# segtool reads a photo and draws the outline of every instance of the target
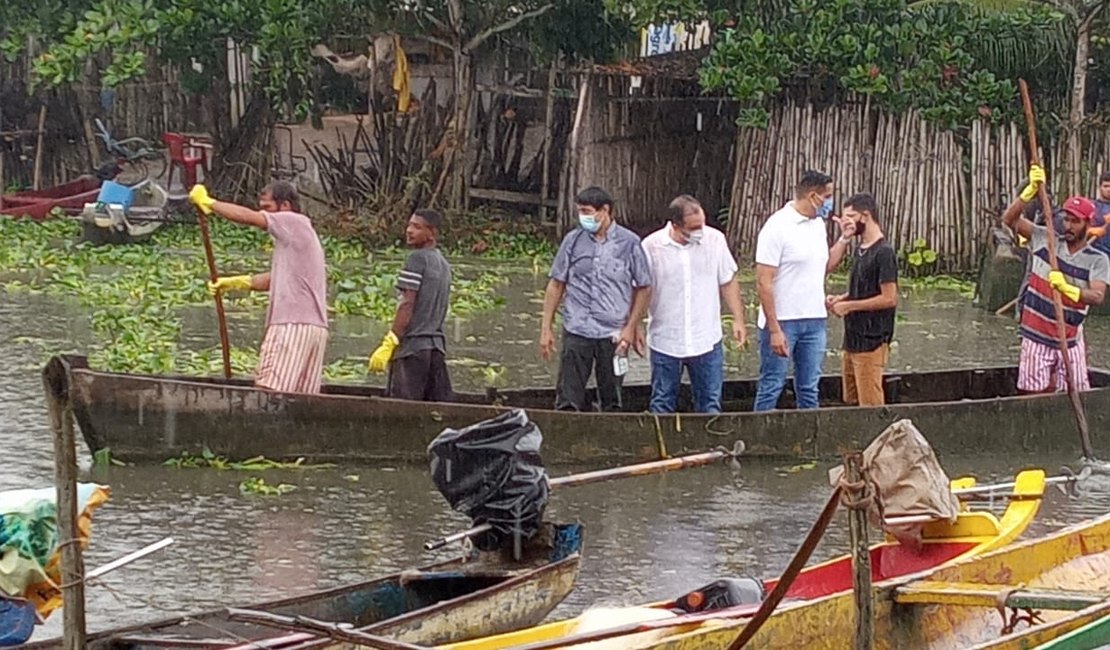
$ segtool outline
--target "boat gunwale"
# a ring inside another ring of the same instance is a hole
[[[87,375],[93,378],[121,378],[158,384],[277,395],[290,399],[353,401],[379,401],[389,404],[412,404],[412,401],[378,395],[356,395],[326,392],[316,394],[280,393],[259,388],[253,385],[229,383],[219,377],[196,377],[113,372],[91,368],[87,364],[87,357],[79,355],[57,355],[68,364],[68,372],[73,375]],[[1046,394],[1017,394],[973,399],[965,398],[949,400],[895,403],[876,406],[838,405],[821,406],[817,411],[851,412],[898,408],[917,408],[947,406],[961,404],[1004,404],[1019,401],[1036,401],[1061,397],[1062,393]],[[562,416],[615,419],[644,416],[646,412],[640,411],[595,412],[581,413],[548,408],[473,401],[451,401],[447,402],[420,402],[421,409],[439,405],[444,407],[509,410],[520,408],[528,411]],[[1016,368],[1011,364],[985,367],[888,374],[883,377],[922,376],[955,372],[968,373],[998,372]],[[750,416],[764,416],[768,414],[747,410],[716,413],[683,413],[667,414],[663,417],[679,416],[685,419],[710,421],[725,417]],[[366,384],[324,383],[323,390],[333,387],[345,390],[371,389],[380,388]],[[554,395],[554,387],[516,388],[510,393],[500,393],[509,397],[530,392],[550,392]],[[1110,370],[1091,368],[1089,372],[1104,375],[1110,382]],[[1110,392],[1110,385],[1092,388],[1088,393]],[[485,397],[482,393],[460,393],[473,399]],[[800,412],[796,409],[777,409],[769,413]],[[753,382],[754,378],[727,380],[726,385],[731,382]],[[239,382],[251,381],[246,377],[233,380]]]
[[[376,622],[358,629],[363,630],[399,622],[407,622],[415,618],[428,616],[433,610],[446,609],[448,605],[457,605],[464,600],[477,600],[478,596],[484,597],[507,585],[516,586],[554,572],[562,571],[568,566],[579,565],[581,560],[581,542],[578,550],[556,561],[525,569],[494,584],[454,598],[433,603],[424,607]],[[415,571],[425,572],[469,564],[463,557],[456,557],[410,569],[393,572],[377,578],[300,595],[245,606],[245,609],[268,611],[329,599],[390,582],[402,583],[405,575]],[[127,626],[96,631],[89,635],[88,642],[117,643],[117,639],[139,632],[155,633],[197,620],[206,621],[217,619],[227,621],[227,611],[233,604],[192,614],[188,614]],[[52,638],[29,643],[19,647],[36,648],[60,648],[61,638]],[[482,577],[482,572],[476,572],[473,577]]]

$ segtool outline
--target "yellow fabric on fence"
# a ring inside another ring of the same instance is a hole
[[[409,67],[407,57],[402,47],[400,37],[394,36],[394,55],[395,63],[393,79],[393,88],[397,95],[396,106],[398,113],[408,113],[411,103],[411,87]]]

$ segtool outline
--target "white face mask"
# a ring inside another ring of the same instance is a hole
[[[700,244],[703,239],[704,234],[703,229],[696,229],[698,230],[693,230],[687,235],[688,243],[691,244]]]

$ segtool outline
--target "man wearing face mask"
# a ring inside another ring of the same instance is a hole
[[[818,385],[826,348],[826,313],[824,286],[825,275],[839,264],[854,233],[854,222],[842,221],[843,235],[830,249],[827,244],[826,220],[833,216],[833,182],[831,176],[815,171],[805,171],[797,185],[794,199],[768,218],[759,233],[756,250],[757,293],[759,298],[760,372],[754,411],[765,411],[775,409],[785,384],[791,358],[794,362],[794,385],[797,408],[810,409],[818,407]]]
[[[591,374],[596,377],[598,404],[603,412],[621,409],[620,390],[624,372],[618,366],[633,346],[642,357],[642,337],[632,316],[644,312],[651,283],[650,271],[638,236],[613,221],[613,202],[606,190],[590,186],[576,196],[579,226],[564,237],[552,266],[545,295],[539,346],[541,356],[547,361],[555,349],[554,318],[559,305],[563,304],[563,343],[560,355],[555,407],[560,410],[593,411],[586,386]]]
[[[736,274],[737,265],[728,247],[724,233],[706,225],[705,214],[699,202],[689,195],[682,195],[672,201],[668,209],[668,224],[643,240],[643,248],[650,264],[653,283],[650,292],[648,343],[651,351],[651,398],[649,410],[654,413],[674,413],[683,371],[689,373],[695,411],[701,413],[720,413],[724,374],[724,355],[722,344],[721,299],[726,303],[733,318],[732,337],[742,347],[746,337],[742,298]]]
[[[844,318],[844,334],[842,356],[843,402],[863,406],[877,406],[885,403],[882,377],[894,331],[897,302],[897,263],[895,251],[885,239],[877,218],[877,205],[872,195],[860,192],[845,201],[843,219],[855,223],[855,234],[861,241],[854,257],[850,275],[848,293],[827,297],[827,306],[835,315]]]

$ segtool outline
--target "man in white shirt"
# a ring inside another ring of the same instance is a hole
[[[742,347],[746,335],[741,294],[736,275],[737,265],[728,248],[724,234],[706,224],[705,214],[699,202],[691,196],[682,195],[670,202],[668,223],[642,241],[653,277],[649,310],[648,342],[651,351],[652,391],[649,410],[654,413],[673,413],[684,368],[689,374],[696,413],[720,413],[724,358],[722,343],[721,300],[722,296],[733,318],[732,337]]]
[[[758,323],[760,338],[760,372],[754,411],[766,411],[776,408],[785,384],[791,357],[794,362],[794,389],[797,409],[818,408],[818,385],[826,349],[826,313],[824,283],[826,274],[841,262],[856,226],[849,220],[841,223],[844,233],[830,249],[827,243],[826,220],[833,216],[833,181],[830,176],[816,171],[805,171],[797,186],[794,199],[768,218],[758,236],[756,251],[756,280],[760,309]]]

